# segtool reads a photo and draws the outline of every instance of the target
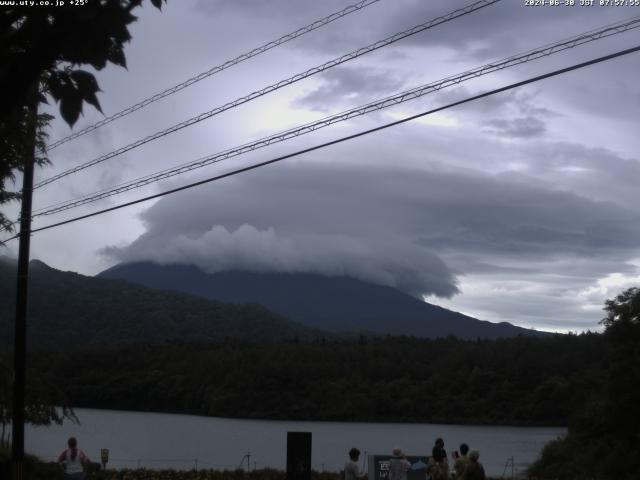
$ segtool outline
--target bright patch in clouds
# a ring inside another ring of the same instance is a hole
[[[578,293],[578,298],[583,302],[582,309],[586,311],[601,311],[603,304],[606,299],[610,299],[626,289],[640,285],[640,275],[627,275],[619,273],[612,273],[603,278],[598,279],[595,285],[590,286]],[[638,266],[638,260],[636,260],[634,263]]]
[[[410,122],[420,124],[431,126],[450,128],[461,126],[461,122],[454,115],[437,112],[432,114],[417,118]],[[394,120],[400,120],[416,114],[405,111],[393,111],[388,113],[388,116]]]

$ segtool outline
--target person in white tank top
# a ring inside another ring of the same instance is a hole
[[[84,480],[85,476],[84,469],[89,462],[88,458],[83,451],[77,448],[77,441],[74,437],[70,437],[68,441],[68,448],[61,453],[58,459],[58,462],[64,472],[67,479],[78,480]]]

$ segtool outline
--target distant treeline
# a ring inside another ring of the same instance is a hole
[[[464,341],[453,338],[435,340],[395,337],[331,341],[263,343],[234,340],[207,344],[170,344],[159,346],[124,346],[34,352],[29,365],[44,378],[62,387],[72,406],[197,414],[212,416],[250,418],[361,421],[399,421],[473,424],[566,425],[572,412],[587,396],[602,390],[605,367],[602,359],[603,339],[599,333],[546,338],[524,337],[492,341]]]

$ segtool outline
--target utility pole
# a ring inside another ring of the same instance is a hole
[[[23,182],[21,206],[18,263],[15,315],[14,349],[13,388],[12,415],[12,470],[13,480],[23,480],[24,450],[24,441],[26,366],[26,319],[28,291],[29,256],[31,229],[32,197],[38,105],[38,80],[32,87],[29,97],[27,125],[25,155],[23,166]]]

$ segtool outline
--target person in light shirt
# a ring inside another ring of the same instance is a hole
[[[405,455],[400,447],[395,447],[392,452],[392,457],[389,462],[389,480],[407,480],[407,472],[410,468],[411,464],[407,459]]]
[[[75,437],[70,437],[68,440],[68,448],[62,452],[58,458],[58,462],[65,474],[65,478],[69,480],[84,480],[85,476],[84,469],[89,464],[89,460],[85,453],[77,447],[77,441]]]
[[[360,455],[360,451],[355,447],[350,449],[349,454],[350,460],[345,463],[344,470],[344,480],[360,480],[361,476],[358,466],[358,460]]]

